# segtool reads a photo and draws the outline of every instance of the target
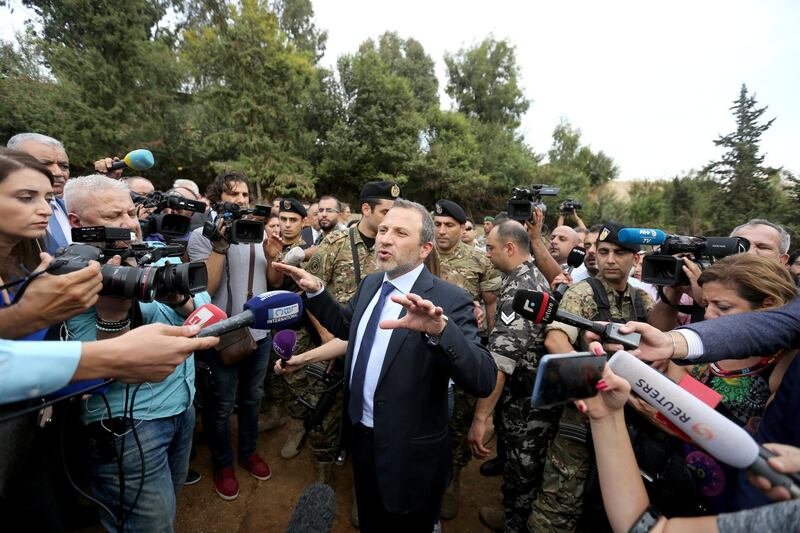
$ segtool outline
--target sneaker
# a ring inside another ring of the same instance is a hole
[[[269,466],[256,454],[252,454],[242,462],[242,466],[255,478],[264,481],[271,479],[271,471]]]
[[[200,481],[202,477],[200,473],[192,469],[188,469],[187,476],[184,485],[192,485],[196,484]]]
[[[223,499],[228,501],[236,499],[239,494],[239,485],[232,467],[225,467],[214,472],[214,484],[217,494]]]

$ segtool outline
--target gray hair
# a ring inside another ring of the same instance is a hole
[[[399,198],[393,204],[392,209],[398,208],[414,210],[418,212],[421,218],[422,224],[420,235],[420,243],[423,244],[434,241],[435,229],[433,219],[424,206],[418,203]]]
[[[520,222],[512,220],[507,220],[494,227],[493,229],[496,233],[498,240],[503,243],[508,242],[513,242],[523,253],[529,253],[530,247],[530,240],[527,232]]]
[[[734,237],[737,232],[744,228],[759,225],[764,225],[773,228],[779,233],[780,239],[779,251],[782,255],[788,253],[790,246],[790,235],[782,226],[771,222],[765,219],[752,219],[745,223],[733,229],[729,237]]]
[[[130,191],[122,181],[116,180],[100,174],[95,174],[71,179],[65,184],[63,197],[67,207],[68,212],[72,212],[80,215],[86,208],[94,203],[93,199],[93,195],[105,191],[111,190],[122,191],[129,195]]]
[[[11,150],[15,150],[19,151],[22,144],[27,141],[33,141],[38,143],[57,147],[62,150],[64,150],[63,144],[56,139],[39,133],[25,132],[27,133],[20,133],[13,136],[7,142],[6,147]]]
[[[172,188],[183,188],[187,189],[191,191],[195,194],[195,198],[198,198],[200,195],[199,187],[193,180],[187,179],[175,179]]]

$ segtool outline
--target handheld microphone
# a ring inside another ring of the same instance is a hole
[[[336,514],[336,499],[334,491],[328,484],[313,484],[303,491],[299,498],[286,529],[286,533],[330,533]]]
[[[226,313],[218,307],[212,304],[204,304],[189,315],[182,325],[189,326],[197,325],[203,328],[219,322],[228,318]]]
[[[766,478],[773,484],[787,488],[794,498],[800,498],[800,476],[782,474],[771,469],[766,460],[774,454],[759,445],[739,426],[704,403],[657,371],[627,352],[617,351],[608,363],[613,372],[630,382],[634,392],[656,409],[686,434],[699,446],[718,459],[736,468],[746,468],[757,474]]]
[[[293,266],[298,266],[302,263],[305,258],[305,250],[297,246],[289,250],[284,258],[283,263]]]
[[[586,254],[586,250],[582,247],[575,246],[571,251],[567,259],[567,263],[568,268],[566,274],[570,275],[575,268],[579,267],[583,264]],[[568,288],[570,286],[565,283],[560,283],[555,289],[553,296],[559,301],[560,301]]]
[[[575,314],[558,309],[558,301],[548,293],[523,289],[516,291],[512,306],[515,312],[519,313],[522,317],[535,323],[549,324],[556,320],[597,334],[607,341],[620,344],[628,348],[638,348],[642,336],[638,333],[623,334],[618,329],[623,325],[614,323],[603,324],[597,323]]]
[[[219,336],[231,331],[244,327],[251,327],[255,329],[278,329],[292,324],[300,318],[303,308],[301,297],[291,291],[280,290],[266,292],[256,296],[245,302],[243,312],[218,322],[200,331],[196,337]]]
[[[121,168],[128,167],[137,170],[146,170],[154,166],[154,158],[152,152],[146,149],[139,149],[129,152],[122,160],[114,162],[111,166],[109,170],[116,170]]]
[[[289,329],[278,331],[273,337],[273,348],[281,360],[278,362],[283,369],[285,366],[285,361],[292,357],[296,348],[297,342],[297,335],[296,331]]]
[[[670,236],[663,231],[658,229],[644,228],[624,228],[618,231],[618,239],[621,244],[633,244],[656,245],[660,245]]]

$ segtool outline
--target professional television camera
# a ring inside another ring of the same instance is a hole
[[[271,211],[271,206],[256,205],[255,209],[243,208],[236,204],[228,202],[220,202],[213,207],[222,219],[225,230],[225,238],[230,244],[249,243],[261,243],[264,238],[264,223],[260,221],[244,219],[245,215],[252,215],[258,217],[268,217]],[[211,240],[215,240],[219,238],[216,220],[208,220],[203,227],[203,236]]]
[[[562,215],[570,215],[574,211],[582,209],[582,203],[576,200],[572,199],[565,199],[559,206],[559,210]]]
[[[684,263],[683,258],[673,256],[677,254],[687,254],[704,270],[716,260],[720,258],[745,252],[750,248],[749,240],[739,237],[703,237],[667,235],[661,244],[659,251],[648,255],[644,257],[642,268],[642,281],[648,283],[659,286],[689,285],[690,281],[682,269]]]
[[[191,226],[191,218],[173,213],[165,214],[161,212],[167,208],[174,210],[188,211],[200,213],[204,213],[206,206],[204,202],[195,200],[187,199],[177,195],[169,195],[155,190],[145,196],[131,191],[131,196],[135,205],[148,209],[154,209],[147,217],[139,220],[143,237],[158,233],[166,237],[179,237],[187,234]]]
[[[545,196],[557,196],[561,188],[540,184],[536,184],[527,189],[521,188],[514,188],[507,204],[507,210],[509,218],[522,222],[533,219],[534,208],[539,208],[543,214],[546,212],[546,206],[541,199]]]
[[[207,272],[205,264],[201,262],[159,266],[152,266],[153,263],[165,257],[174,257],[183,255],[184,247],[180,245],[155,246],[145,243],[136,243],[122,248],[115,245],[120,241],[131,241],[131,233],[128,228],[85,227],[72,229],[73,244],[59,250],[47,271],[56,275],[66,274],[86,267],[91,260],[104,263],[117,254],[123,259],[132,258],[136,260],[137,266],[123,265],[117,266],[104,264],[101,268],[103,288],[100,294],[147,302],[169,295],[192,295],[207,290]],[[97,244],[81,244],[88,242]]]

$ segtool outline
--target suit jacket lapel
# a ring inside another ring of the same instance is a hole
[[[345,363],[345,383],[349,384],[353,353],[356,341],[358,326],[367,307],[380,286],[383,279],[382,272],[380,276],[376,275],[369,276],[363,280],[364,285],[360,291],[359,298],[356,304],[351,321],[349,340]]]
[[[413,332],[407,329],[396,329],[392,332],[383,363],[378,381],[376,385],[376,390],[379,388],[390,367],[396,358],[403,343],[408,335]],[[433,286],[433,276],[425,266],[421,272],[410,292],[421,296],[428,300],[430,290]],[[407,314],[404,308],[399,315],[400,319]]]

